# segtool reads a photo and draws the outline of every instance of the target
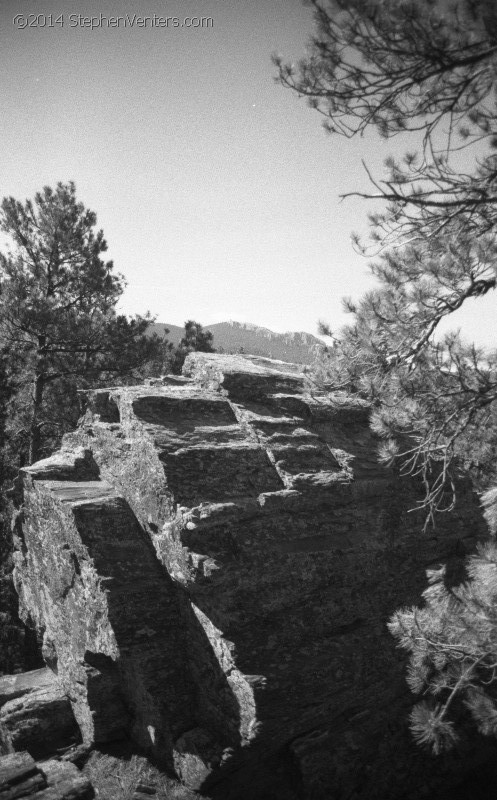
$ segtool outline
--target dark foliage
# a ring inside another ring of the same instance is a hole
[[[454,335],[434,341],[440,322],[472,298],[479,298],[496,287],[497,131],[497,8],[491,0],[460,0],[450,3],[431,0],[309,0],[315,12],[316,30],[306,57],[295,67],[275,58],[281,83],[308,98],[310,105],[324,116],[325,128],[334,135],[354,136],[373,129],[386,138],[401,134],[411,147],[402,161],[387,159],[385,180],[373,179],[374,191],[361,195],[387,204],[385,210],[371,215],[373,243],[378,259],[370,266],[380,285],[357,304],[346,302],[355,320],[337,339],[337,344],[315,368],[314,379],[331,387],[346,387],[364,392],[378,402],[374,425],[385,438],[384,458],[396,457],[406,471],[422,475],[426,486],[425,504],[430,513],[452,507],[457,470],[470,468],[484,487],[495,477],[497,373],[497,357],[466,344]],[[368,250],[355,239],[363,253]]]
[[[185,332],[177,348],[174,350],[170,364],[170,369],[173,374],[181,374],[182,368],[186,357],[188,353],[196,351],[201,352],[215,352],[213,345],[213,334],[209,331],[204,331],[201,324],[192,320],[185,321]]]
[[[74,184],[59,183],[54,190],[47,186],[34,199],[23,204],[12,198],[3,199],[0,227],[11,239],[13,249],[6,254],[0,254],[0,333],[5,349],[10,383],[14,390],[8,408],[11,455],[17,450],[19,463],[32,462],[51,449],[64,431],[73,426],[78,413],[77,390],[103,382],[131,379],[135,370],[139,369],[157,353],[158,338],[144,336],[150,320],[147,316],[132,319],[116,314],[115,306],[124,289],[122,277],[114,273],[112,262],[104,262],[101,257],[108,247],[101,231],[95,231],[96,215],[77,201]]]

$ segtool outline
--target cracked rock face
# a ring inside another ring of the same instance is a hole
[[[413,752],[405,722],[411,700],[404,683],[403,665],[386,630],[387,619],[400,606],[415,603],[425,584],[426,566],[465,552],[484,529],[476,499],[462,486],[460,511],[431,531],[422,534],[422,516],[412,512],[422,488],[377,464],[377,443],[368,426],[369,408],[364,402],[341,396],[309,395],[297,366],[258,358],[195,353],[186,358],[185,377],[93,392],[79,429],[65,438],[60,453],[21,472],[15,577],[23,609],[44,633],[44,655],[70,699],[84,742],[103,742],[129,736],[187,785],[218,798],[343,798],[400,798],[406,786],[425,785],[430,770],[437,781],[430,759]]]

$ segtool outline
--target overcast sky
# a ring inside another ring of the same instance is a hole
[[[362,157],[378,176],[392,145],[375,137],[350,141],[326,136],[318,114],[274,82],[273,51],[297,60],[312,30],[312,13],[297,0],[206,0],[117,2],[113,0],[2,0],[0,7],[1,110],[0,129],[0,196],[31,197],[44,185],[74,179],[79,198],[97,214],[117,270],[123,273],[128,283],[120,308],[127,313],[151,312],[160,321],[181,325],[188,317],[206,324],[232,319],[252,322],[278,331],[299,330],[314,332],[320,317],[337,329],[346,319],[341,310],[342,295],[357,297],[371,284],[366,260],[352,251],[350,232],[367,232],[367,202],[356,199],[339,201],[339,193],[368,187]],[[496,293],[476,302],[457,319],[467,337],[496,346]],[[140,26],[140,16],[213,18],[208,27]],[[109,18],[130,16],[113,28]]]

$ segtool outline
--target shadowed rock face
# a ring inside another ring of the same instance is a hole
[[[406,714],[411,703],[404,681],[402,662],[384,625],[395,608],[416,602],[425,584],[425,568],[437,561],[463,556],[484,528],[474,496],[462,486],[459,512],[424,534],[421,515],[409,512],[421,495],[419,486],[378,465],[367,403],[345,397],[309,396],[296,366],[251,357],[190,354],[185,364],[185,378],[94,392],[79,430],[65,438],[60,453],[22,472],[23,498],[17,524],[16,580],[23,608],[44,632],[44,655],[68,693],[84,740],[102,742],[128,735],[189,786],[224,800],[274,798],[399,798],[458,772],[451,758],[435,762],[415,750],[406,731]]]

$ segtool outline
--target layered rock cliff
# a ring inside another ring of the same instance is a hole
[[[297,367],[265,359],[200,353],[188,356],[184,377],[168,377],[147,386],[117,388],[93,392],[78,431],[66,437],[59,453],[21,472],[16,529],[15,578],[23,611],[44,635],[44,658],[66,693],[85,742],[104,743],[126,736],[189,786],[217,798],[410,798],[454,772],[455,756],[434,761],[413,748],[407,730],[406,715],[411,702],[403,677],[403,664],[385,625],[397,607],[417,602],[425,583],[425,569],[441,560],[461,559],[484,531],[478,504],[468,487],[460,487],[458,511],[423,533],[423,514],[411,511],[422,495],[421,486],[377,464],[377,443],[368,425],[369,406],[345,396],[310,396]]]

